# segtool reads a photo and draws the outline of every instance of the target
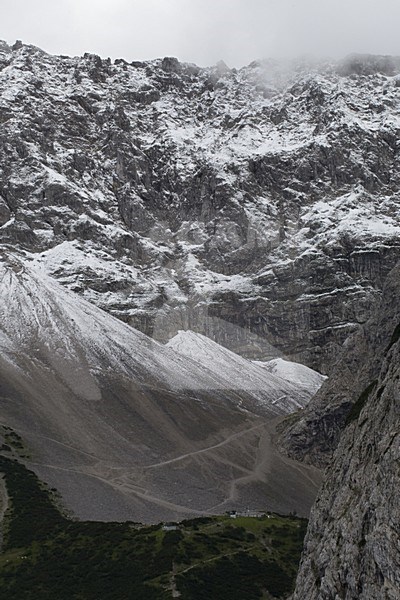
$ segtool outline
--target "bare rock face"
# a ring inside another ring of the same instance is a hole
[[[380,367],[371,366],[363,372],[375,373],[373,382],[366,378],[364,382],[365,388],[347,416],[345,427],[333,459],[326,473],[326,479],[312,512],[296,589],[293,600],[335,600],[341,598],[347,600],[394,600],[400,597],[400,553],[399,548],[400,526],[400,511],[397,492],[400,484],[399,462],[400,458],[400,387],[400,327],[398,322],[386,347],[379,357]],[[387,296],[381,307],[381,312],[399,301],[399,269],[390,276],[396,280],[394,287],[386,290]],[[378,325],[386,319],[382,313],[377,320],[378,328],[370,332],[378,339],[382,336]],[[386,313],[386,318],[393,316]]]
[[[379,376],[386,353],[400,322],[400,309],[397,301],[400,296],[400,266],[396,266],[387,278],[382,297],[373,315],[363,327],[346,341],[341,357],[334,369],[331,377],[327,380],[304,410],[292,415],[279,425],[280,435],[279,444],[282,451],[295,459],[323,467],[328,465],[337,446],[351,411],[368,386],[372,386]]]
[[[6,203],[1,197],[0,200],[0,227],[7,223],[7,221],[9,221],[11,213],[9,208]]]
[[[0,46],[0,196],[0,242],[31,255],[46,272],[93,303],[158,340],[166,341],[187,326],[251,358],[265,359],[283,355],[328,373],[347,337],[369,318],[386,276],[400,257],[399,164],[399,60],[382,57],[351,57],[345,62],[327,64],[256,62],[238,71],[221,64],[204,69],[169,58],[146,62],[111,61],[92,54],[77,58],[50,56],[38,48],[20,43]]]

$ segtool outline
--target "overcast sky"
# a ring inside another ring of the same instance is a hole
[[[39,46],[52,53],[77,55],[87,51],[114,58],[123,57],[129,60],[149,59],[164,56],[177,56],[180,60],[205,65],[213,64],[222,58],[230,66],[240,66],[258,58],[311,54],[343,56],[351,52],[364,52],[400,55],[400,0],[0,0],[0,38],[12,43],[17,39]]]

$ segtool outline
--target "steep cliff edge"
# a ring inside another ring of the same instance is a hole
[[[323,467],[328,465],[337,446],[352,407],[367,387],[377,380],[386,356],[387,349],[399,329],[400,317],[400,267],[396,266],[388,275],[382,297],[376,306],[374,314],[359,331],[347,339],[340,359],[334,368],[332,375],[323,385],[305,409],[292,415],[278,426],[280,433],[279,445],[282,451],[292,457],[305,462]]]
[[[399,463],[400,458],[400,326],[399,320],[383,352],[364,367],[363,372],[375,378],[364,380],[364,388],[346,419],[345,428],[332,462],[328,468],[325,481],[313,509],[305,544],[294,600],[337,600],[397,600],[400,596],[400,512],[398,498],[400,479]],[[375,348],[382,342],[381,324],[392,322],[393,308],[398,317],[399,269],[395,269],[391,275],[374,328],[369,331],[370,340],[376,340]],[[379,360],[380,368],[375,367]]]

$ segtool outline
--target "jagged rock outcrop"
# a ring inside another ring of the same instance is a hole
[[[389,323],[396,314],[397,323],[389,342],[377,358],[366,355],[366,362],[372,361],[364,370],[365,378],[363,391],[347,416],[345,427],[319,496],[313,508],[295,593],[294,600],[397,600],[400,596],[400,510],[398,502],[400,447],[400,328],[398,305],[400,286],[400,270],[396,269],[390,276],[391,282],[387,287],[379,315],[369,333],[370,339],[378,339],[377,347],[382,340],[380,325]],[[368,374],[374,377],[373,382],[368,378]],[[365,349],[359,346],[360,354]],[[379,369],[374,361],[379,360]]]
[[[367,320],[386,275],[400,257],[399,188],[399,60],[388,57],[352,57],[343,62],[326,64],[257,62],[237,71],[221,64],[205,70],[170,57],[148,62],[111,61],[88,53],[80,58],[50,56],[36,47],[21,44],[0,44],[0,242],[33,255],[45,271],[92,302],[163,342],[182,329],[191,328],[253,358],[265,359],[284,354],[327,373],[345,339]]]
[[[347,339],[342,356],[335,367],[331,376],[324,384],[305,409],[292,415],[278,426],[280,433],[279,444],[281,449],[290,456],[295,459],[323,467],[328,465],[336,448],[352,408],[364,391],[377,380],[388,348],[400,322],[400,307],[398,303],[400,296],[400,265],[392,270],[387,279],[382,297],[369,321],[355,334]]]

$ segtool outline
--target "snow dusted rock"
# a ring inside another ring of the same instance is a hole
[[[262,405],[267,407],[272,405],[286,413],[290,413],[306,405],[312,395],[305,386],[287,380],[268,371],[221,346],[203,335],[189,331],[179,331],[177,335],[168,342],[167,346],[182,355],[190,358],[214,373],[220,382],[225,382],[226,390],[234,390],[241,394],[250,394]]]
[[[254,361],[255,364],[260,367],[286,381],[291,383],[297,387],[295,388],[302,388],[308,392],[311,398],[316,393],[327,378],[319,373],[302,364],[296,363],[279,358],[266,362]]]
[[[204,69],[169,58],[146,62],[111,61],[88,53],[82,58],[53,57],[33,46],[0,44],[0,194],[6,205],[0,204],[0,242],[31,252],[40,268],[100,307],[165,343],[181,329],[193,329],[248,357],[264,360],[284,355],[328,373],[346,337],[368,319],[385,278],[400,256],[398,140],[399,112],[398,60],[381,57],[355,57],[338,64],[255,62],[239,71],[222,65]],[[266,344],[253,344],[254,336]]]
[[[400,560],[399,539],[400,507],[398,503],[400,446],[400,316],[399,311],[400,271],[396,268],[390,275],[375,323],[370,323],[369,337],[374,341],[378,356],[368,353],[365,358],[363,389],[347,418],[340,442],[326,473],[326,478],[312,512],[295,593],[294,600],[344,599],[349,600],[397,600],[400,596]],[[394,319],[396,323],[388,340],[386,334],[386,328]],[[360,352],[359,365],[362,369],[364,347],[358,346]],[[354,369],[353,374],[358,389],[360,376]],[[385,340],[385,347],[379,347]]]
[[[319,470],[296,464],[277,453],[272,443],[274,418],[287,412],[294,404],[280,400],[282,391],[271,388],[261,398],[256,389],[234,390],[228,381],[209,369],[153,340],[84,300],[44,274],[25,258],[6,251],[0,257],[0,423],[14,429],[22,438],[26,446],[23,458],[46,481],[60,491],[67,506],[81,518],[156,522],[244,507],[264,507],[279,511],[307,514],[320,482]],[[304,399],[301,389],[295,398]]]

